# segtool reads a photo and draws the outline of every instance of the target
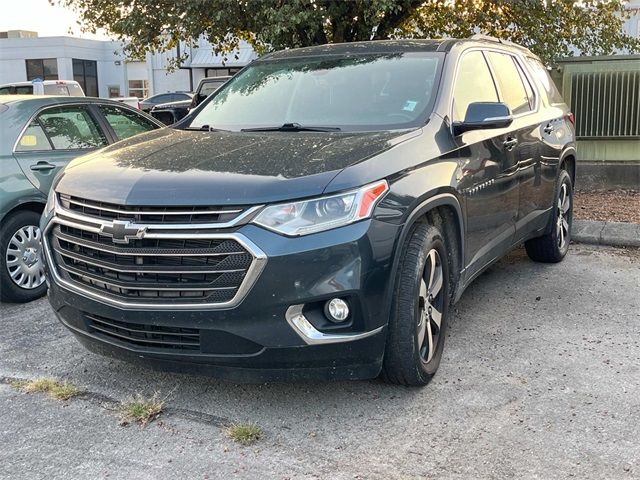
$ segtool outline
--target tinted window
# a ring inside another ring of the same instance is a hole
[[[509,106],[510,110],[514,115],[523,113],[530,110],[529,101],[525,88],[512,56],[510,55],[493,52],[487,52],[487,56],[493,68],[495,78],[500,94],[500,100]]]
[[[552,104],[559,103],[564,103],[562,96],[550,76],[547,69],[544,66],[539,60],[533,58],[527,57],[527,63],[538,81],[542,86]]]
[[[51,141],[55,149],[88,149],[103,146],[107,144],[106,139],[89,113],[84,107],[78,106],[70,106],[68,107],[57,107],[49,109],[39,115],[38,119],[48,137]]]
[[[487,64],[483,55],[480,51],[474,51],[464,55],[459,64],[457,78],[454,91],[454,104],[453,121],[458,122],[463,121],[469,104],[476,102],[498,102],[498,97],[492,77]]]
[[[86,95],[90,97],[98,97],[97,61],[77,59],[72,59],[73,70],[74,76],[74,80],[79,83]]]
[[[33,151],[52,150],[51,146],[41,126],[37,121],[33,121],[25,131],[17,145],[16,151]]]
[[[113,106],[102,105],[98,107],[102,112],[120,140],[148,131],[158,128],[156,125],[150,122],[145,118],[131,111],[121,108]]]
[[[31,85],[25,85],[23,86],[16,86],[15,89],[15,94],[20,95],[29,95],[33,94],[33,86]]]
[[[48,80],[57,80],[58,76],[57,59],[53,58],[47,59],[31,59],[24,61],[26,62],[27,80],[31,81],[35,79]]]
[[[155,96],[150,99],[152,103],[156,104],[165,103],[169,102],[173,100],[173,95],[171,94],[161,94]]]
[[[312,126],[336,127],[346,130],[371,130],[408,127],[423,123],[432,104],[432,96],[443,54],[410,52],[403,53],[295,58],[256,62],[227,82],[192,120],[191,127],[206,125],[233,130],[256,127],[277,126],[290,123]],[[216,84],[207,84],[208,89]]]
[[[0,95],[6,95],[10,94],[10,87],[2,87],[4,88],[0,88]]]

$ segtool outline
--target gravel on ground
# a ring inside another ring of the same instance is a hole
[[[617,222],[640,223],[640,191],[630,190],[615,190],[611,191],[576,191],[574,197],[574,214],[576,219],[612,222]]]

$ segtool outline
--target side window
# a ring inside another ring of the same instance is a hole
[[[27,85],[25,86],[16,86],[15,89],[15,94],[20,95],[32,95],[33,93],[33,86],[31,85]]]
[[[85,107],[79,106],[64,106],[48,109],[39,115],[38,119],[48,137],[56,150],[87,149],[95,148],[107,145],[107,141],[104,135]]]
[[[562,97],[547,70],[539,60],[529,57],[526,58],[527,63],[534,75],[544,89],[548,97],[551,104],[565,103]]]
[[[501,96],[501,101],[507,104],[514,115],[524,113],[531,110],[529,99],[519,72],[518,71],[514,60],[511,55],[493,52],[488,52],[487,56],[492,67]]]
[[[52,150],[51,145],[38,121],[34,120],[27,128],[17,144],[16,152]]]
[[[156,125],[134,112],[118,107],[107,105],[100,105],[99,108],[104,115],[107,121],[115,132],[119,140],[125,139],[137,134],[149,131],[158,128]]]
[[[535,110],[536,96],[538,94],[534,93],[533,88],[522,67],[517,60],[515,62],[522,81],[524,85],[526,93],[528,97],[530,110]]]
[[[463,121],[469,104],[476,102],[498,102],[498,97],[492,77],[482,52],[478,51],[473,51],[464,55],[459,64],[459,68],[454,90],[453,122]]]
[[[4,88],[0,88],[0,95],[7,95],[11,93],[10,91],[10,87],[2,87]]]
[[[44,85],[44,93],[47,95],[56,95],[69,96],[69,92],[67,88],[64,84],[47,84],[49,85]]]

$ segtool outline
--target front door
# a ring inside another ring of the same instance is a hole
[[[100,147],[107,145],[107,139],[86,106],[76,105],[50,107],[44,110],[31,122],[17,142],[14,155],[24,173],[36,188],[47,195],[55,176],[70,160]]]
[[[461,170],[459,190],[466,204],[466,229],[465,262],[468,278],[474,275],[510,247],[513,241],[515,226],[514,220],[518,210],[518,191],[516,141],[509,128],[490,130],[477,130],[466,132],[456,137],[458,145],[457,155]],[[460,61],[454,91],[452,122],[463,121],[469,104],[476,102],[499,102],[498,94],[483,52],[476,50],[465,53]]]

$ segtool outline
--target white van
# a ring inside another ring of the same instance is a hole
[[[78,82],[69,80],[49,80],[41,81],[33,80],[35,81],[17,82],[0,85],[0,95],[51,95],[74,96],[79,96],[84,97],[85,93]]]

